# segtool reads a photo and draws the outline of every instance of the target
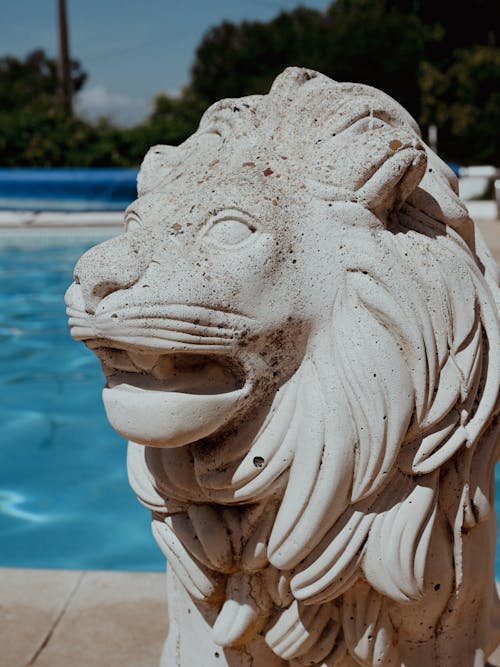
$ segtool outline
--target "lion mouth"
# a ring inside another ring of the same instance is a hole
[[[179,351],[175,348],[167,351],[156,348],[112,347],[97,341],[86,341],[101,360],[107,382],[103,392],[103,401],[109,421],[116,431],[129,440],[140,444],[161,447],[179,447],[213,435],[229,423],[251,391],[252,384],[246,374],[242,364],[236,360],[229,350],[215,354],[199,350]]]
[[[218,311],[203,306],[153,303],[109,306],[105,302],[92,316],[85,312],[80,287],[74,284],[67,292],[67,310],[72,336],[86,344],[101,360],[106,379],[106,386],[103,391],[103,401],[109,421],[115,430],[127,439],[140,444],[162,447],[179,447],[213,435],[229,426],[252,391],[252,372],[241,362],[238,343],[253,324],[250,318],[236,313]]]
[[[216,395],[230,393],[243,389],[245,382],[245,372],[242,364],[229,355],[179,352],[160,353],[156,350],[141,349],[137,350],[127,350],[110,347],[98,347],[93,350],[100,359],[107,382],[106,388],[110,389],[121,388],[125,390],[174,392],[195,395]]]

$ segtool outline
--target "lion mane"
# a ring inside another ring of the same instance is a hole
[[[142,502],[153,511],[153,531],[173,571],[195,601],[217,607],[212,637],[219,645],[237,648],[259,634],[276,655],[290,665],[412,665],[404,638],[412,636],[412,625],[435,625],[420,641],[434,638],[428,664],[448,664],[434,637],[449,637],[450,623],[477,614],[483,652],[495,648],[490,623],[495,607],[492,558],[477,544],[494,538],[493,470],[498,448],[498,412],[499,346],[496,266],[457,195],[457,180],[446,165],[422,143],[415,121],[390,97],[366,85],[337,83],[310,70],[290,68],[277,78],[269,94],[219,102],[206,111],[197,134],[182,146],[174,159],[168,147],[154,147],[145,159],[139,178],[139,194],[162,188],[173,166],[200,133],[222,137],[218,150],[228,152],[242,136],[258,145],[274,146],[278,157],[286,136],[288,168],[303,171],[303,187],[312,201],[344,208],[347,224],[334,260],[343,267],[342,285],[332,286],[331,311],[323,315],[313,345],[306,345],[301,364],[277,392],[257,433],[237,446],[222,441],[165,450],[129,443],[128,465],[131,484]],[[488,589],[478,590],[477,567],[489,571]],[[369,210],[368,224],[358,211]]]

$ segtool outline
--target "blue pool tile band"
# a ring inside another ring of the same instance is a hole
[[[0,210],[25,210],[40,211],[44,210],[61,211],[115,211],[122,210],[136,198],[136,188],[137,168],[0,168]]]

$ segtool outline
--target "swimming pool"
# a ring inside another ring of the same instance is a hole
[[[108,425],[100,398],[103,379],[99,363],[93,354],[69,337],[63,295],[70,282],[75,262],[85,249],[99,241],[99,233],[75,237],[73,232],[42,237],[37,233],[0,240],[0,363],[1,417],[0,474],[0,566],[96,569],[162,570],[165,562],[150,533],[149,512],[138,503],[127,482],[125,465],[126,443]]]
[[[140,505],[128,485],[125,465],[126,443],[108,425],[100,397],[103,379],[99,363],[94,355],[70,339],[62,296],[70,283],[75,262],[85,249],[104,239],[106,232],[75,231],[42,236],[40,232],[14,236],[0,235],[0,386],[1,394],[0,417],[2,421],[0,455],[0,566],[96,569],[163,570],[164,560],[150,533],[149,512]],[[496,578],[500,579],[499,543],[497,542]],[[500,505],[499,487],[497,483],[497,512]]]

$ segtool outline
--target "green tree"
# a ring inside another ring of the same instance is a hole
[[[326,13],[302,8],[283,13],[268,23],[246,21],[238,25],[226,22],[208,32],[197,49],[193,66],[190,88],[196,95],[210,102],[220,98],[267,92],[275,76],[289,65],[303,66],[318,70],[337,80],[361,82],[381,88],[396,98],[414,114],[419,112],[418,80],[420,63],[423,56],[426,39],[426,28],[416,14],[398,9],[396,3],[384,0],[337,0]]]
[[[449,65],[453,59],[453,53],[457,50],[467,49],[478,45],[493,46],[498,43],[496,32],[500,24],[500,3],[496,0],[469,0],[465,2],[450,3],[449,0],[390,0],[401,7],[402,3],[408,5],[407,10],[418,14],[424,23],[439,38],[429,41],[427,47],[426,58],[436,65]]]
[[[414,115],[418,116],[420,109],[420,101],[418,91],[419,66],[423,57],[427,33],[424,25],[417,14],[400,9],[397,3],[384,0],[337,0],[328,11],[331,22],[330,36],[324,57],[324,72],[336,80],[365,83],[381,89],[395,98]]]
[[[105,118],[94,125],[67,114],[60,101],[56,62],[40,50],[35,50],[23,60],[8,56],[0,59],[0,164],[7,166],[125,166],[131,164],[134,145],[133,139],[128,132],[115,127]],[[78,92],[85,83],[86,76],[77,61],[73,61],[72,67],[74,91]]]
[[[28,107],[57,108],[59,87],[57,75],[57,65],[55,60],[47,57],[43,50],[37,49],[27,55],[25,59],[21,60],[12,56],[6,56],[0,59],[0,107],[5,111],[15,111]],[[87,77],[86,73],[82,71],[78,61],[72,61],[72,76],[74,89],[77,93],[84,84]]]
[[[189,91],[208,103],[220,98],[266,92],[275,76],[288,65],[301,65],[316,69],[337,80],[367,83],[383,90],[393,96],[415,116],[425,130],[430,123],[436,123],[440,131],[439,147],[447,159],[463,162],[498,161],[498,54],[496,29],[500,22],[500,5],[497,0],[476,0],[451,6],[447,0],[336,0],[325,13],[303,9],[281,14],[270,23],[246,22],[237,25],[226,22],[208,31],[196,52]]]
[[[422,113],[421,121],[424,126],[434,123],[439,129],[439,148],[445,158],[464,163],[477,162],[500,164],[499,139],[500,117],[500,49],[493,46],[477,46],[464,50],[456,51],[451,65],[444,71],[428,63],[424,63],[421,71]]]
[[[189,90],[208,104],[224,97],[234,97],[250,94],[267,92],[274,78],[288,65],[301,65],[320,70],[323,62],[322,56],[328,39],[329,21],[327,16],[315,10],[300,8],[290,12],[283,12],[269,23],[245,21],[238,25],[226,22],[210,30],[197,48],[193,65]]]
[[[82,123],[66,114],[60,103],[56,61],[47,57],[43,50],[35,50],[22,60],[9,56],[0,59],[0,163],[7,166],[22,165],[41,166],[67,163],[72,146],[85,131]],[[78,91],[84,84],[86,77],[78,62],[74,60],[72,67],[74,90]]]
[[[11,57],[0,58],[0,163],[6,165],[127,165],[139,163],[149,146],[158,143],[180,144],[196,129],[201,115],[208,105],[220,98],[267,92],[274,78],[288,65],[298,65],[316,69],[337,80],[371,84],[389,93],[413,113],[424,129],[433,122],[439,126],[439,149],[445,158],[465,163],[481,161],[498,162],[499,94],[499,52],[496,30],[500,22],[500,5],[497,0],[473,0],[451,6],[447,0],[335,0],[326,12],[303,8],[281,13],[270,22],[247,21],[237,24],[226,22],[209,30],[196,50],[190,81],[179,98],[161,95],[156,98],[153,110],[147,121],[133,128],[119,129],[106,119],[93,124],[67,115],[60,106],[55,62],[38,49],[22,60]],[[86,75],[75,60],[73,64],[74,87],[77,92],[85,82]]]
[[[181,97],[175,98],[162,94],[155,99],[152,113],[144,123],[132,128],[122,130],[122,137],[128,143],[129,149],[127,155],[129,162],[133,164],[139,164],[147,151],[152,145],[159,144],[177,145],[185,140],[196,130],[203,112],[207,108],[207,103],[187,90]]]

